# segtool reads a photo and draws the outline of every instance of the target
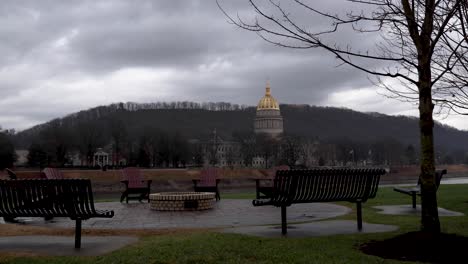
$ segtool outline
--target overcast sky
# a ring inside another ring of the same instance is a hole
[[[366,75],[345,66],[338,67],[339,62],[321,50],[291,50],[274,46],[263,41],[254,33],[242,30],[229,23],[213,0],[132,1],[128,0],[91,1],[83,0],[70,1],[56,0],[2,0],[0,11],[0,122],[1,128],[13,128],[21,130],[46,121],[95,106],[118,102],[147,102],[188,100],[197,102],[218,101],[255,105],[263,95],[266,81],[270,80],[273,95],[282,103],[290,103],[345,107],[360,111],[379,112],[394,115],[417,115],[416,106],[384,98],[369,81]],[[223,0],[223,4],[228,12],[248,18],[254,16],[245,0]],[[464,130],[468,128],[465,117],[451,116],[440,121]],[[373,39],[360,39],[352,35],[343,34],[343,38],[351,42],[369,42]],[[321,21],[306,17],[306,21],[312,26],[320,25]],[[336,1],[322,0],[331,8],[339,9]]]

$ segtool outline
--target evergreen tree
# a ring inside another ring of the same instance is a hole
[[[42,169],[43,168],[48,165],[48,156],[44,149],[43,150],[42,146],[36,143],[32,143],[28,150],[29,152],[27,158],[27,162],[28,166],[33,167],[38,167]]]
[[[2,132],[0,132],[0,170],[2,170],[6,168],[12,167],[17,158],[14,146],[11,140],[8,135]]]

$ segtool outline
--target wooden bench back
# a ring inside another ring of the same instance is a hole
[[[122,180],[127,181],[128,181],[128,188],[144,188],[148,186],[144,184],[144,180],[141,174],[141,170],[139,168],[133,167],[127,167],[122,170]]]
[[[47,216],[58,217],[69,217],[73,219],[86,219],[92,217],[96,214],[91,186],[91,181],[88,179],[20,179],[18,180],[0,180],[0,216],[23,217],[43,217]]]
[[[210,168],[205,168],[201,170],[200,175],[200,181],[198,185],[198,186],[203,187],[212,187],[217,185],[216,182],[220,174],[220,169],[215,167],[208,167]]]
[[[48,167],[47,167],[43,169],[43,173],[47,179],[64,179],[64,177],[62,173],[59,169]]]
[[[381,175],[385,174],[385,169],[337,168],[325,169],[319,168],[320,169],[302,170],[278,170],[274,182],[274,186],[271,200],[273,204],[279,206],[284,205],[288,206],[294,203],[320,202],[341,201],[348,201],[353,202],[360,201],[365,202],[367,199],[375,197]]]

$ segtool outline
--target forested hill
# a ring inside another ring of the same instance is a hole
[[[47,133],[51,137],[55,132],[57,137],[66,136],[72,142],[78,145],[84,143],[82,137],[94,137],[102,144],[109,144],[113,134],[124,131],[128,139],[137,141],[143,135],[156,131],[178,133],[188,139],[207,139],[215,129],[222,138],[229,139],[234,132],[252,132],[255,113],[255,108],[224,103],[208,103],[202,104],[187,102],[141,104],[131,103],[122,103],[98,107],[83,111],[33,127],[18,133],[16,137],[17,148],[26,148],[33,142],[39,142]],[[333,140],[349,140],[361,142],[369,142],[392,138],[404,144],[412,144],[417,146],[419,141],[418,122],[417,117],[391,116],[375,113],[364,113],[342,108],[322,107],[303,105],[281,105],[281,111],[284,118],[284,125],[285,133],[295,135],[317,138],[322,141]],[[468,151],[468,132],[458,130],[448,126],[436,124],[435,129],[435,136],[436,144],[448,150],[454,150],[458,149]]]

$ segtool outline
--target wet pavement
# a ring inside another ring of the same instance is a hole
[[[83,228],[108,229],[183,228],[211,228],[243,226],[268,225],[281,223],[281,215],[280,208],[269,206],[254,207],[249,199],[224,199],[217,202],[213,209],[201,211],[159,211],[151,210],[148,203],[132,202],[128,204],[116,202],[96,203],[96,209],[114,210],[115,216],[112,218],[93,218],[83,222]],[[287,208],[288,222],[306,222],[336,217],[350,213],[351,209],[347,207],[330,203],[310,203],[306,204],[294,204]],[[53,221],[45,221],[41,218],[28,218],[22,220],[31,225],[54,227],[74,227],[75,223],[68,218],[54,218]]]
[[[361,231],[358,230],[356,221],[348,220],[330,220],[326,221],[321,221],[298,224],[288,224],[288,228],[287,235],[284,237],[297,238],[324,236],[346,234],[371,233],[387,232],[396,231],[399,226],[376,224],[370,224],[363,221],[363,227]],[[253,227],[243,227],[227,228],[222,231],[226,233],[233,233],[273,238],[282,237],[280,226],[255,226]]]
[[[393,215],[421,215],[421,206],[416,204],[416,208],[412,208],[412,205],[408,204],[404,204],[406,205],[394,205],[376,206],[372,207],[379,210],[382,210],[378,212],[382,214]],[[452,211],[442,208],[438,207],[438,212],[439,216],[464,216],[464,214],[459,212]]]
[[[137,237],[125,236],[83,236],[82,238],[81,249],[74,249],[74,236],[8,236],[6,237],[0,237],[0,252],[10,253],[13,252],[27,254],[55,256],[95,256],[105,254],[121,248],[128,245],[135,243],[139,240]]]
[[[221,232],[242,234],[267,237],[281,237],[281,230],[279,226],[281,222],[281,215],[280,208],[269,206],[253,207],[251,200],[239,199],[224,199],[216,203],[213,209],[202,211],[176,211],[172,212],[151,210],[148,203],[132,202],[128,204],[115,202],[96,203],[96,209],[114,210],[115,215],[112,219],[100,218],[95,218],[83,221],[83,229],[155,229],[176,228],[220,228]],[[326,220],[328,219],[347,214],[352,212],[351,208],[330,203],[308,203],[306,204],[294,204],[287,208],[287,219],[289,228],[288,237],[306,237],[330,235],[378,232],[387,232],[397,230],[398,226],[370,224],[363,221],[363,230],[358,232],[355,220]],[[138,241],[137,237],[115,236],[82,236],[82,249],[74,250],[74,236],[14,236],[12,237],[0,237],[0,252],[24,252],[39,255],[99,255],[108,253]],[[18,218],[24,225],[67,228],[74,228],[76,222],[66,218],[55,218],[51,221],[46,221],[42,218]]]

